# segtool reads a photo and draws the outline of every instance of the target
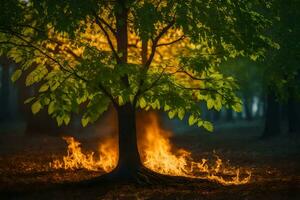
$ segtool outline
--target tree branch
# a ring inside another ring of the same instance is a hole
[[[161,37],[175,24],[175,19],[173,19],[168,25],[164,27],[161,31],[155,38],[155,39],[152,40],[152,45],[151,52],[147,61],[144,66],[145,69],[147,70],[151,64],[155,54],[157,46],[157,44]]]
[[[107,40],[111,50],[112,50],[113,53],[117,61],[117,62],[121,62],[121,60],[113,45],[112,40],[110,38],[108,33],[103,26],[96,13],[95,15],[95,21],[96,23],[100,28],[103,32]]]
[[[171,45],[184,39],[185,37],[185,35],[182,35],[182,36],[175,40],[167,43],[161,43],[156,45],[156,47],[164,46]]]
[[[111,26],[103,19],[101,18],[97,15],[96,18],[99,18],[97,19],[101,22],[106,26],[107,26],[107,27],[116,38],[117,36],[117,34],[115,29]]]
[[[9,44],[20,46],[32,48],[36,50],[49,59],[55,63],[64,71],[74,75],[74,76],[80,80],[85,81],[83,82],[89,83],[89,81],[85,78],[77,74],[75,70],[70,70],[68,69],[64,66],[57,60],[48,54],[38,47],[37,47],[30,42],[25,39],[17,33],[13,32],[9,33],[17,38],[26,43],[27,44],[18,44],[10,42],[9,41],[5,43],[11,43]],[[104,94],[108,96],[114,105],[114,106],[117,105],[113,97],[105,88],[102,84],[98,84],[99,88]],[[70,69],[73,69],[71,68],[73,67],[69,66]],[[3,41],[2,43],[4,43]]]
[[[143,90],[142,90],[140,94],[142,94],[156,86],[158,82],[161,78],[165,72],[165,69],[166,71],[167,67],[165,67],[160,74],[157,79],[152,82],[149,87]]]
[[[240,103],[235,101],[231,98],[229,98],[225,95],[218,91],[218,89],[208,88],[200,88],[188,87],[181,85],[175,84],[177,83],[171,83],[175,86],[185,90],[193,90],[202,91],[213,92],[219,95],[227,101],[230,102],[230,101],[236,103]]]

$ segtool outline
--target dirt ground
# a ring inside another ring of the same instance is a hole
[[[153,186],[123,185],[106,186],[104,185],[85,187],[73,185],[68,187],[66,183],[74,183],[89,179],[100,175],[99,172],[93,172],[85,170],[56,170],[49,167],[48,163],[57,158],[61,158],[65,154],[66,144],[60,137],[48,136],[25,136],[21,134],[6,133],[0,135],[0,199],[100,199],[133,199],[144,200],[176,199],[180,200],[199,199],[222,199],[227,200],[236,199],[255,200],[259,199],[268,200],[278,199],[295,200],[300,199],[300,138],[289,138],[283,135],[273,139],[265,141],[259,140],[261,129],[255,122],[247,126],[235,125],[221,126],[213,133],[204,133],[195,129],[174,136],[172,140],[175,145],[190,150],[195,159],[211,157],[214,152],[225,160],[229,160],[232,165],[252,169],[252,178],[249,184],[234,186],[225,186],[205,183],[196,185],[166,186],[162,185]],[[78,135],[76,136],[82,144],[83,148],[91,150],[96,149],[99,139],[96,135],[87,137]]]

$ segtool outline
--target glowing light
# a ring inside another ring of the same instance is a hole
[[[139,147],[142,161],[146,167],[156,172],[163,174],[175,176],[181,176],[193,178],[202,178],[212,180],[220,183],[224,185],[236,185],[248,183],[251,177],[251,172],[243,169],[243,174],[241,173],[241,169],[225,165],[222,160],[217,155],[214,164],[210,165],[207,159],[201,159],[201,161],[195,161],[192,157],[189,151],[182,149],[175,148],[170,141],[171,133],[160,128],[158,119],[155,114],[150,114],[150,123],[148,123],[143,134],[139,138]],[[75,170],[73,169],[84,168],[88,170],[98,171],[102,170],[109,173],[117,164],[118,155],[116,145],[117,147],[116,139],[110,138],[112,139],[104,140],[99,146],[99,157],[97,160],[94,152],[88,153],[83,153],[80,146],[80,143],[76,141],[71,137],[65,137],[64,139],[68,144],[67,155],[63,157],[63,160],[55,160],[49,165],[56,169],[61,168]]]
[[[105,140],[102,144],[99,145],[99,158],[96,160],[94,152],[88,153],[83,153],[80,146],[81,144],[72,137],[62,137],[68,143],[67,155],[63,156],[63,160],[55,160],[49,164],[51,168],[58,169],[62,168],[65,169],[69,169],[73,170],[82,168],[93,171],[98,171],[102,170],[106,172],[110,172],[113,168],[114,169],[117,163],[117,157],[118,159],[117,151],[113,149],[113,140],[109,139]]]

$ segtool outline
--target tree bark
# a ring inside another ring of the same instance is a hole
[[[226,112],[226,121],[230,122],[233,121],[233,113],[232,109],[227,109]]]
[[[136,177],[139,170],[143,165],[140,159],[140,155],[138,150],[136,130],[136,112],[134,106],[128,103],[124,105],[117,108],[118,120],[119,144],[119,158],[117,166],[115,170],[120,178],[127,179],[133,179]]]
[[[251,97],[245,97],[244,100],[244,104],[245,110],[246,120],[251,121],[253,119],[252,112],[252,102]]]
[[[0,112],[0,121],[9,121],[11,117],[11,114],[9,108],[9,104],[10,90],[9,86],[10,84],[10,80],[9,65],[11,64],[9,60],[5,57],[0,57],[0,63],[2,66],[2,72],[0,78],[1,83],[0,84],[0,107],[1,105]]]
[[[264,131],[262,135],[262,138],[268,138],[273,137],[280,134],[280,105],[276,98],[274,91],[271,89],[269,89],[267,93],[267,101],[265,119],[265,126]]]
[[[288,101],[288,109],[287,113],[288,117],[288,123],[289,127],[288,131],[289,135],[293,135],[297,133],[300,133],[300,110],[299,101],[297,101],[295,91],[291,91],[290,94]]]

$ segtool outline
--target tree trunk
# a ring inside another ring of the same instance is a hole
[[[251,97],[245,97],[244,100],[244,104],[245,110],[246,120],[251,121],[253,119],[252,112],[252,102]]]
[[[136,112],[134,107],[130,104],[126,104],[117,108],[118,120],[119,144],[119,157],[118,164],[115,170],[117,173],[119,178],[126,179],[134,179],[137,175],[137,173],[142,166],[139,153],[137,144],[136,125],[136,117],[135,119]]]
[[[290,94],[288,101],[288,109],[287,113],[288,117],[288,121],[289,129],[288,128],[289,135],[293,135],[296,133],[300,133],[300,110],[299,103],[296,98],[295,92],[293,90]]]
[[[221,116],[220,112],[218,111],[213,111],[212,113],[213,117],[212,117],[214,122],[216,122],[220,120]]]
[[[2,71],[0,79],[1,83],[0,84],[0,107],[1,105],[0,112],[0,121],[9,121],[10,117],[9,102],[10,91],[9,86],[10,79],[9,68],[10,63],[8,59],[4,57],[1,57],[0,60],[1,58],[0,62],[2,66]]]
[[[262,135],[262,138],[268,138],[273,137],[280,134],[280,107],[279,103],[276,99],[276,97],[274,92],[272,89],[268,89],[270,90],[267,93],[267,101],[265,119],[265,126],[264,131]]]
[[[232,109],[227,109],[226,112],[226,121],[230,122],[233,121],[233,113]]]

